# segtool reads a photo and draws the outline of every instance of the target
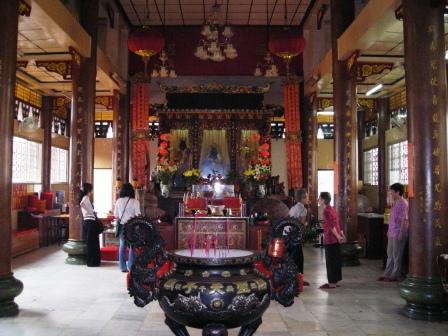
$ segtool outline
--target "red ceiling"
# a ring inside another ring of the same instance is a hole
[[[194,27],[172,26],[165,29],[166,48],[174,50],[174,55],[170,55],[170,59],[174,62],[175,70],[179,76],[210,76],[214,75],[231,76],[253,75],[254,70],[257,63],[263,61],[263,51],[266,47],[267,32],[265,27],[257,26],[248,26],[232,27],[234,34],[232,42],[239,55],[236,59],[223,61],[218,63],[211,61],[204,61],[199,59],[194,56],[195,49],[201,37],[200,33],[201,27],[198,26]],[[143,70],[143,61],[137,56],[130,52],[129,65],[129,73],[132,75]],[[302,74],[302,58],[300,55],[291,62],[291,72],[300,75]],[[281,74],[285,74],[285,68],[283,62],[280,58],[275,57],[276,63],[279,68]],[[153,57],[150,63],[150,66],[159,60]]]

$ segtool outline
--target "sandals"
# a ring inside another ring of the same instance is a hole
[[[331,285],[327,283],[325,284],[320,286],[319,288],[322,289],[333,289],[337,288],[337,284],[336,286],[331,286]]]

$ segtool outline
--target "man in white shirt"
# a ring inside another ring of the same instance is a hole
[[[300,223],[306,227],[308,226],[307,217],[307,210],[305,206],[309,203],[308,193],[306,189],[299,189],[297,192],[297,197],[298,203],[292,207],[289,211],[289,217],[297,218]],[[304,258],[303,251],[301,243],[298,247],[296,252],[294,256],[295,263],[297,264],[299,272],[303,274],[304,270]],[[308,285],[310,284],[304,280],[303,285]]]

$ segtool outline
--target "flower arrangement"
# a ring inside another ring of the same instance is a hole
[[[261,161],[253,165],[245,171],[244,170],[244,175],[247,181],[254,184],[264,184],[269,178],[271,174],[271,172],[270,165],[263,164]]]
[[[172,183],[176,174],[178,168],[177,165],[173,164],[163,164],[157,166],[157,177],[159,181],[163,184],[164,184],[168,185]]]
[[[252,162],[250,166],[244,173],[246,180],[251,183],[258,185],[264,184],[268,180],[271,175],[271,168],[270,151],[269,153],[270,145],[264,138],[262,141],[263,142],[258,148],[258,157]]]
[[[187,186],[190,186],[198,183],[200,179],[201,174],[199,169],[193,169],[195,168],[187,170],[183,173],[183,175],[184,179]]]

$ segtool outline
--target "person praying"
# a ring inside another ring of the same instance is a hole
[[[299,189],[297,193],[297,200],[298,200],[297,204],[292,207],[289,211],[289,216],[298,219],[299,223],[306,227],[308,226],[307,217],[308,212],[306,206],[309,202],[308,193],[306,189]],[[304,274],[304,260],[303,249],[302,244],[299,244],[296,249],[296,250],[292,252],[294,260],[297,266],[300,273]],[[303,285],[308,286],[309,282],[303,281]]]

